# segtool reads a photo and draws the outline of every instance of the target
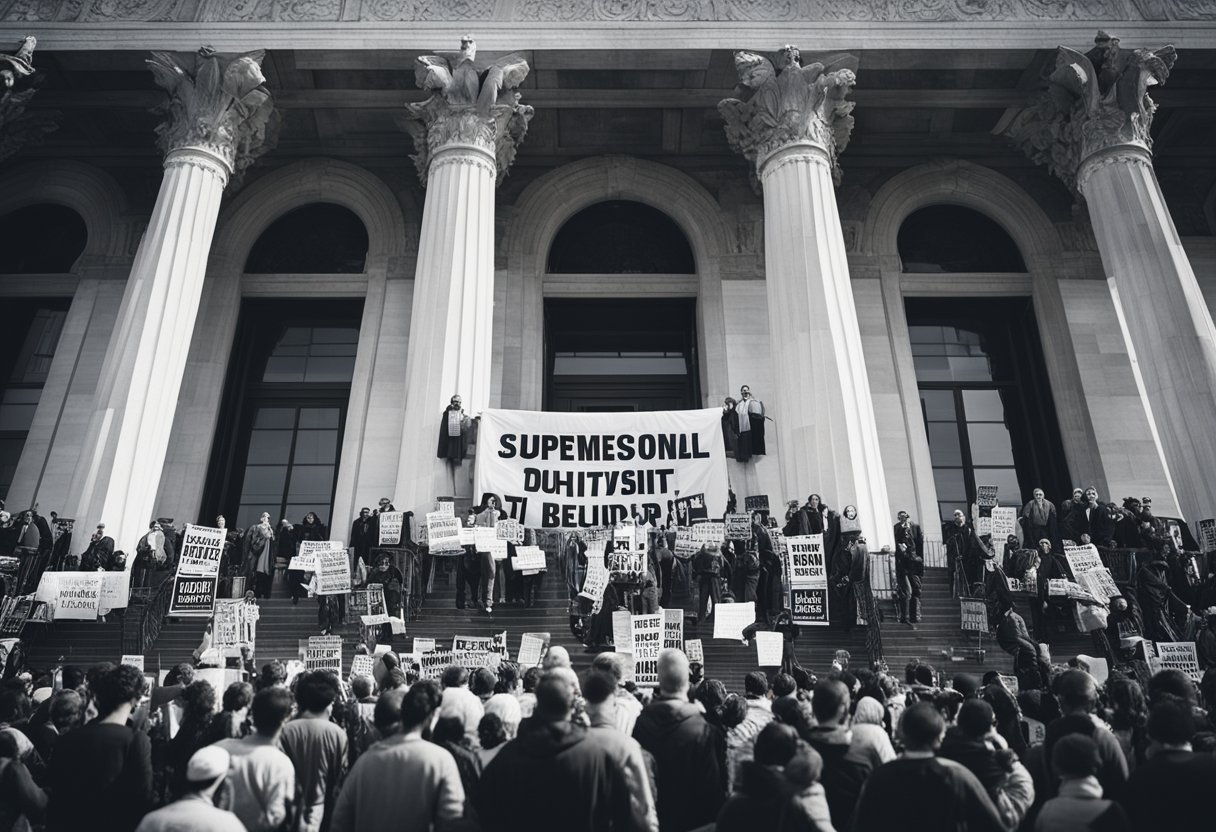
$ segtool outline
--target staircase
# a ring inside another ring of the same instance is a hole
[[[42,624],[27,624],[22,634],[26,650],[26,665],[31,668],[44,671],[61,664],[85,667],[102,662],[117,662],[121,659],[122,624],[115,614],[115,621],[61,621]]]

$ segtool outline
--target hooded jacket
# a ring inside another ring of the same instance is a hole
[[[752,760],[745,761],[740,765],[738,788],[723,807],[716,824],[715,832],[754,832],[761,829],[782,832],[833,832],[834,828],[828,816],[823,788],[819,783],[805,781],[806,764],[795,766],[796,758],[786,767],[759,764]]]
[[[832,821],[836,829],[848,829],[863,786],[873,770],[866,751],[854,745],[851,731],[841,726],[821,726],[811,728],[806,739],[809,745],[819,752],[823,760],[822,782],[827,793]]]
[[[633,736],[654,758],[657,789],[657,803],[660,826],[663,832],[683,832],[714,822],[725,799],[725,740],[721,730],[707,722],[702,709],[683,698],[659,697],[646,706],[638,717]]]
[[[612,750],[586,729],[566,721],[552,722],[533,717],[521,724],[519,736],[505,745],[483,771],[474,801],[484,830],[488,832],[515,830],[523,823],[531,832],[633,832],[644,828],[644,819],[634,816],[623,769]]]

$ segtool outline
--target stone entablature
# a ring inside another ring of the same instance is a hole
[[[898,22],[1087,21],[1185,21],[1216,20],[1216,4],[1209,0],[0,0],[0,20],[19,22],[235,22],[258,23],[444,21],[491,22],[802,22]]]

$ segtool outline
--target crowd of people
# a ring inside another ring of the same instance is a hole
[[[1174,830],[1200,828],[1211,812],[1207,786],[1216,782],[1216,668],[1198,684],[1172,668],[1140,681],[1115,672],[1101,684],[1081,661],[1053,667],[1047,689],[1013,692],[997,673],[946,677],[915,659],[899,678],[887,672],[836,666],[822,678],[748,672],[738,693],[672,648],[659,654],[657,688],[641,690],[628,679],[627,656],[605,651],[577,675],[564,648],[552,646],[539,666],[449,667],[437,679],[423,678],[409,655],[378,655],[370,677],[314,669],[289,678],[284,664],[268,662],[255,679],[218,691],[186,664],[173,668],[162,685],[149,692],[144,675],[133,666],[64,667],[45,677],[16,676],[0,684],[0,830],[191,832],[195,830],[538,830],[638,832],[942,829],[973,831]]]

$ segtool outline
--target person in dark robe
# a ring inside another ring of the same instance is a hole
[[[366,565],[370,565],[370,553],[372,548],[378,545],[378,525],[375,518],[373,518],[369,507],[360,508],[359,516],[353,521],[349,542],[350,546],[354,549],[355,556]]]
[[[764,524],[762,512],[752,512],[752,538],[759,560],[759,578],[756,590],[758,619],[762,616],[765,620],[770,620],[783,608],[782,589],[782,563],[775,551],[771,536]]]
[[[736,457],[738,440],[738,418],[735,412],[736,400],[729,396],[724,399],[723,409],[720,420],[726,454],[727,456]]]
[[[1173,616],[1177,611],[1186,609],[1186,605],[1172,590],[1167,580],[1168,565],[1164,560],[1158,559],[1140,568],[1137,574],[1137,595],[1142,613],[1145,638],[1154,641],[1174,642],[1181,640]]]
[[[1073,532],[1070,526],[1070,518],[1074,507],[1084,502],[1084,489],[1077,487],[1072,490],[1070,497],[1061,502],[1057,516],[1060,525],[1061,535],[1075,542],[1079,539],[1071,536]]]
[[[869,620],[866,601],[866,588],[869,576],[868,548],[864,537],[860,536],[843,548],[848,557],[848,570],[841,581],[843,597],[845,601],[844,614],[844,627],[847,632],[860,621]]]
[[[919,524],[911,522],[909,512],[901,510],[897,515],[897,522],[894,527],[895,553],[894,551],[897,585],[897,606],[901,623],[912,626],[919,622],[921,617],[921,593],[924,570],[924,548],[923,533]]]
[[[105,523],[98,525],[85,552],[81,555],[79,567],[81,571],[87,571],[108,570],[113,556],[115,544],[113,538],[105,535]]]
[[[1072,601],[1063,596],[1053,596],[1048,593],[1051,579],[1075,580],[1065,555],[1045,539],[1040,542],[1040,565],[1038,571],[1038,586],[1040,606],[1040,616],[1034,629],[1040,641],[1050,644],[1051,636],[1055,631],[1057,622],[1071,622]]]
[[[655,567],[659,583],[660,598],[659,602],[662,607],[666,608],[671,606],[672,590],[672,580],[674,564],[674,554],[668,546],[667,539],[663,532],[655,536],[655,545],[652,549],[650,555]]]
[[[285,559],[288,567],[292,559],[296,554],[298,546],[296,529],[287,518],[282,518],[276,533],[275,544],[275,556],[276,562]],[[298,605],[299,599],[307,596],[305,572],[301,570],[286,569],[285,573],[289,597],[292,599],[292,605]]]
[[[740,390],[741,397],[734,405],[734,426],[736,434],[736,459],[741,462],[749,461],[753,456],[765,455],[766,450],[764,428],[764,410],[762,402],[753,398],[748,387],[744,385]]]
[[[1020,517],[1020,522],[1023,529],[1023,539],[1027,541],[1037,541],[1044,538],[1055,541],[1060,539],[1058,517],[1056,506],[1045,498],[1045,493],[1042,488],[1034,488],[1032,500],[1023,505]]]
[[[451,398],[449,406],[442,412],[439,428],[437,454],[437,458],[446,460],[451,463],[458,464],[464,460],[466,452],[466,442],[468,430],[468,418],[462,410],[462,401],[460,395],[455,395]]]
[[[246,577],[251,583],[255,598],[269,598],[274,566],[274,531],[269,522],[269,515],[263,513],[260,522],[247,530],[244,543],[245,549],[244,561],[246,569]]]
[[[986,550],[971,524],[967,522],[965,512],[955,509],[952,521],[943,526],[943,540],[949,563],[961,565],[968,590],[984,582],[983,563],[986,556]]]

